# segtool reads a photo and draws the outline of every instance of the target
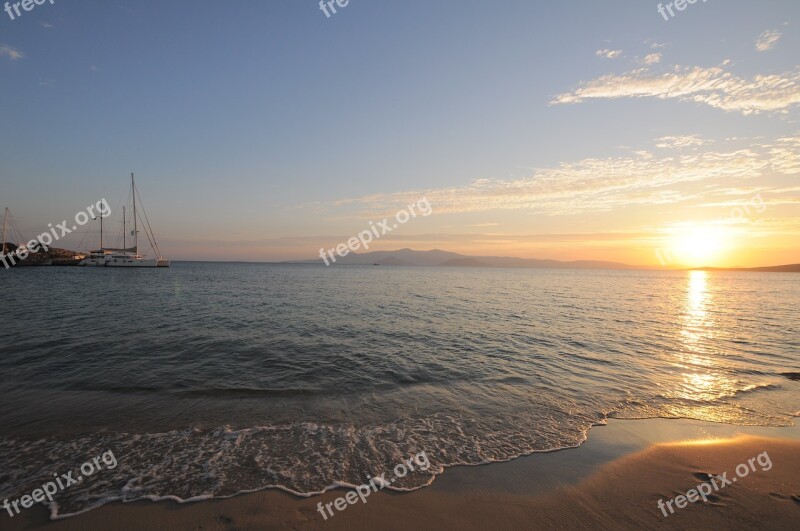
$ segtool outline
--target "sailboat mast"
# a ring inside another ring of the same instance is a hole
[[[133,207],[134,229],[134,243],[135,253],[139,254],[138,253],[138,231],[137,224],[136,201],[136,194],[134,178],[134,174],[131,172],[132,193],[133,197]]]
[[[3,241],[2,246],[2,256],[4,257],[6,254],[7,245],[6,244],[6,225],[8,213],[8,208],[6,207],[4,211],[3,226],[2,237]]]
[[[100,218],[100,249],[102,250],[104,249],[103,238],[103,217],[101,213]]]
[[[126,221],[125,206],[122,207],[123,213],[123,249],[127,249],[126,242]]]

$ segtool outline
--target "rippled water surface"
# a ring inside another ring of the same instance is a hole
[[[360,484],[422,450],[434,465],[429,472],[411,473],[393,486],[404,490],[426,485],[444,466],[506,460],[531,452],[579,445],[591,426],[608,418],[683,417],[739,424],[790,425],[800,412],[800,276],[792,274],[363,267],[296,265],[178,263],[166,270],[25,268],[1,271],[0,344],[0,498],[19,498],[56,474],[78,469],[84,461],[111,449],[119,466],[94,474],[59,494],[52,514],[71,514],[113,499],[219,497],[270,486],[308,495],[338,484]]]

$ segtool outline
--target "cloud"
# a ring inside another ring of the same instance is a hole
[[[90,65],[92,66],[89,66],[89,70],[95,72],[96,72],[100,69],[94,65]]]
[[[690,205],[701,199],[706,200],[733,186],[744,187],[767,175],[792,175],[800,170],[800,136],[780,140],[746,149],[723,151],[669,153],[665,156],[656,156],[647,151],[638,151],[625,156],[587,159],[536,170],[529,177],[514,179],[478,179],[464,186],[373,195],[347,199],[325,205],[325,209],[348,208],[360,216],[380,217],[392,213],[423,196],[429,200],[437,214],[510,210],[525,210],[532,214],[553,215],[569,215],[607,211],[628,207],[684,204]],[[694,136],[673,138],[673,145],[691,146],[704,141]]]
[[[780,138],[774,145],[770,147],[770,153],[772,158],[771,163],[780,172],[787,175],[796,175],[800,174],[800,137]]]
[[[713,140],[708,139],[704,139],[695,134],[690,135],[678,136],[667,136],[656,139],[656,147],[664,149],[700,146],[713,142]]]
[[[52,29],[54,26],[48,22],[41,22],[41,26],[46,29]]]
[[[727,111],[740,112],[745,115],[776,111],[787,112],[789,108],[800,104],[800,71],[796,70],[777,75],[758,75],[749,80],[738,77],[725,70],[726,62],[721,66],[708,68],[675,66],[670,72],[656,73],[645,67],[618,75],[611,74],[583,83],[577,90],[557,95],[550,104],[573,104],[595,99],[639,98],[650,97],[700,103]]]
[[[782,36],[782,32],[775,30],[769,30],[762,33],[757,39],[755,43],[755,47],[759,52],[763,52],[768,51],[773,49],[778,41]]]
[[[622,54],[622,50],[601,49],[596,51],[595,56],[602,57],[608,59],[616,59]]]
[[[8,57],[11,61],[21,59],[24,55],[22,52],[8,45],[4,44],[0,44],[0,57],[4,56]]]
[[[655,53],[651,53],[646,55],[642,61],[642,65],[653,65],[661,62],[661,54],[657,52]]]

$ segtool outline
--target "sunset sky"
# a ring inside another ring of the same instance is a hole
[[[800,263],[800,2],[787,1],[715,0],[695,3],[666,22],[652,0],[601,2],[353,1],[328,19],[313,0],[226,3],[203,0],[167,2],[57,2],[36,7],[14,20],[0,11],[0,207],[9,206],[20,231],[29,239],[105,196],[114,210],[108,232],[119,233],[117,218],[133,171],[162,251],[171,259],[260,260],[310,259],[424,196],[430,201],[434,215],[413,219],[376,243],[372,250],[436,248],[468,254],[537,258],[610,260],[642,265],[749,266]],[[59,245],[85,249],[98,245],[96,233],[72,235]]]

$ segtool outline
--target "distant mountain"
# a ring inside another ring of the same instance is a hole
[[[373,264],[386,265],[427,266],[438,266],[449,260],[450,260],[464,257],[458,254],[439,250],[421,251],[417,251],[407,248],[395,251],[378,251],[365,253],[361,254],[351,253],[344,257],[336,257],[336,264],[347,265],[369,265]]]
[[[618,269],[623,270],[648,268],[613,262],[599,261],[566,261],[530,259],[511,257],[483,256],[468,256],[436,249],[428,251],[417,251],[407,248],[394,251],[378,251],[359,254],[351,253],[344,257],[336,257],[336,261],[333,265],[374,265],[467,267],[508,268],[586,269]],[[322,260],[318,259],[303,262],[319,262]]]
[[[576,261],[562,261],[546,259],[529,259],[514,257],[486,256],[471,256],[439,250],[419,251],[406,248],[394,251],[379,251],[363,253],[351,253],[344,257],[336,256],[336,261],[331,265],[373,265],[396,266],[417,266],[483,268],[519,268],[562,269],[659,270],[663,268],[647,266],[638,266],[615,262],[582,260]],[[697,270],[718,271],[783,272],[800,272],[800,264],[752,268],[697,268]],[[292,263],[320,263],[322,259],[313,259]]]

